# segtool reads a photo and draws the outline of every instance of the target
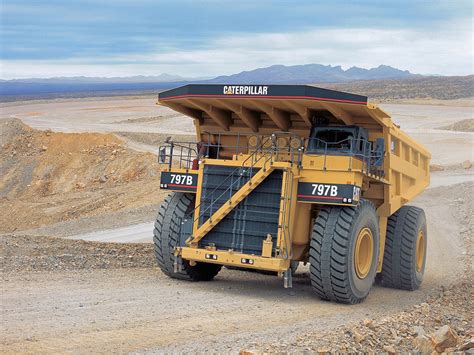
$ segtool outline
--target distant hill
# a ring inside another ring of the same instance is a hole
[[[18,79],[6,80],[0,80],[0,82],[31,84],[32,83],[41,84],[39,83],[48,84],[109,84],[132,83],[166,83],[190,81],[201,80],[205,80],[209,78],[187,78],[177,75],[164,73],[157,76],[145,76],[141,75],[137,76],[121,77],[87,77],[83,76],[67,77],[39,78]]]
[[[420,77],[400,79],[393,79],[362,81],[358,81],[343,83],[313,83],[312,85],[325,88],[349,92],[367,96],[372,100],[381,101],[386,101],[404,99],[434,99],[445,100],[467,98],[474,97],[474,75],[466,76],[438,76]]]
[[[385,65],[381,65],[375,68],[369,69],[354,67],[344,70],[340,66],[336,66],[316,64],[309,64],[305,65],[297,65],[293,66],[275,65],[269,67],[256,69],[251,71],[244,71],[240,73],[228,76],[220,76],[207,82],[212,83],[247,84],[304,84],[318,82],[342,82],[358,80],[370,80],[377,79],[419,77],[406,70],[401,70]]]

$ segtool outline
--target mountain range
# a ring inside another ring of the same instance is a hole
[[[109,78],[101,77],[64,77],[0,80],[0,96],[5,97],[40,95],[59,95],[77,93],[116,92],[157,91],[191,83],[200,83],[219,84],[223,83],[234,84],[298,84],[321,83],[340,83],[359,80],[389,79],[400,79],[422,77],[406,70],[402,70],[385,65],[369,69],[354,67],[345,70],[338,66],[314,64],[291,66],[275,65],[226,76],[220,76],[213,78],[187,78],[177,75],[164,73],[157,76],[138,76]]]
[[[333,83],[358,80],[365,80],[414,77],[415,75],[406,70],[405,71],[384,65],[369,69],[354,67],[345,70],[340,66],[336,66],[316,64],[294,65],[293,66],[275,65],[269,67],[256,69],[249,71],[245,71],[229,76],[220,76],[208,81],[210,83],[249,84],[261,83],[264,84],[287,84],[291,83],[298,84],[329,82]]]

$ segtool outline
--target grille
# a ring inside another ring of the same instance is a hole
[[[232,211],[207,234],[200,242],[201,247],[213,243],[217,249],[224,250],[232,249],[237,252],[261,255],[262,243],[269,232],[275,239],[277,234],[282,181],[282,172],[277,170],[273,172]],[[200,216],[199,223],[203,223],[244,184],[249,180],[250,174],[234,167],[205,165],[201,197],[201,211],[208,210]],[[233,182],[234,184],[232,191],[227,191]],[[237,184],[236,182],[241,173],[243,176]],[[215,190],[225,179],[227,179],[224,184]],[[209,207],[212,202],[212,212]],[[258,170],[254,169],[254,175]],[[223,192],[224,195],[218,198]]]

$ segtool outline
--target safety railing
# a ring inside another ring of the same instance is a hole
[[[171,168],[192,169],[193,167],[193,163],[198,157],[198,152],[197,147],[195,142],[175,142],[172,141],[160,146],[158,152],[158,161],[160,165],[164,165],[171,169]]]
[[[348,138],[335,142],[330,142],[317,138],[307,138],[305,145],[305,154],[311,155],[324,156],[323,169],[328,170],[328,157],[333,156],[346,156],[350,157],[347,168],[346,170],[350,171],[353,170],[354,159],[357,159],[362,162],[362,172],[366,174],[370,174],[383,177],[383,168],[384,150],[379,147],[374,147],[373,143],[365,139],[360,139]]]
[[[178,142],[170,141],[160,146],[158,152],[158,161],[161,166],[165,166],[170,169],[173,168],[197,169],[197,161],[204,158],[221,159],[230,159],[241,154],[248,154],[252,155],[263,154],[272,146],[274,159],[277,161],[284,161],[301,164],[304,140],[295,134],[287,132],[275,132],[268,136],[263,136],[234,133],[209,133],[203,137],[203,142]],[[231,140],[233,144],[226,144],[223,142]]]

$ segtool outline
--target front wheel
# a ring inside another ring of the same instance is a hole
[[[375,279],[377,263],[379,252],[379,225],[374,206],[371,202],[362,199],[358,206],[354,207],[324,206],[320,211],[313,226],[312,236],[310,246],[310,273],[312,288],[321,299],[350,304],[360,303],[367,297]]]
[[[154,229],[154,245],[155,255],[159,266],[164,273],[173,278],[197,281],[208,281],[213,279],[221,269],[220,265],[199,262],[193,266],[186,260],[181,261],[181,271],[174,273],[174,248],[178,246],[183,246],[186,236],[181,232],[186,216],[190,216],[192,221],[192,212],[194,208],[195,195],[175,192],[168,195],[160,206]]]

